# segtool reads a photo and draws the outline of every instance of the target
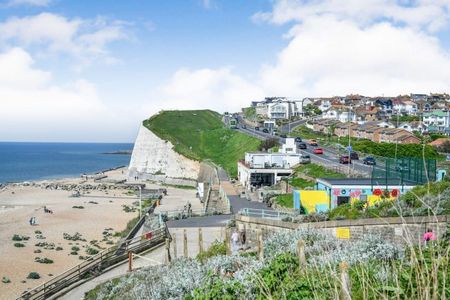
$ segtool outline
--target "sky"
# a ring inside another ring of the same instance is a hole
[[[450,91],[450,0],[162,0],[158,1],[132,0],[77,0],[0,0],[0,141],[97,142],[134,142],[141,121],[163,109],[212,109],[220,112],[235,111],[267,96],[283,96],[299,98],[357,94],[376,96]]]

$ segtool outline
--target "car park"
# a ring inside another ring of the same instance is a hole
[[[306,143],[302,142],[298,143],[297,142],[297,147],[300,149],[307,149],[307,147]]]
[[[315,148],[313,151],[314,154],[323,154],[323,149],[321,148]]]
[[[363,159],[363,164],[368,165],[376,165],[376,161],[374,157],[368,156]]]
[[[349,155],[341,155],[339,159],[339,163],[342,164],[351,164],[351,160]]]
[[[309,139],[309,145],[312,146],[318,146],[318,144],[316,140],[315,139],[311,139],[310,141]]]

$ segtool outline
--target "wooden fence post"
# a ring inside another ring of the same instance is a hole
[[[264,258],[263,238],[263,235],[261,230],[258,230],[257,236],[258,238],[258,242],[257,240],[258,246],[258,256],[260,260],[263,260]]]
[[[204,252],[203,241],[202,228],[198,228],[198,238],[199,250],[199,254]]]
[[[183,236],[184,240],[184,247],[183,249],[184,253],[184,257],[186,257],[187,259],[188,255],[188,251],[187,236],[187,231],[185,228],[183,232],[184,238]]]
[[[348,264],[345,262],[341,262],[339,266],[340,271],[341,283],[340,299],[343,300],[351,300],[351,295],[350,278],[348,272]]]
[[[227,228],[225,230],[225,239],[226,251],[226,255],[231,255],[231,251],[230,238],[230,230],[231,229]]]
[[[133,258],[132,255],[132,251],[128,251],[128,272],[132,272],[132,262]]]
[[[174,258],[177,258],[177,247],[176,238],[176,234],[174,233],[172,234],[173,238],[173,250]]]
[[[170,242],[169,238],[166,238],[165,241],[165,250],[166,248],[165,255],[165,263],[168,264],[171,262],[170,249]]]
[[[306,264],[305,249],[305,242],[302,240],[298,240],[297,245],[297,256],[298,254],[299,266],[301,270]]]

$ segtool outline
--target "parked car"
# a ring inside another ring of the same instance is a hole
[[[264,133],[269,133],[269,130],[266,128],[265,128],[261,131]]]
[[[246,129],[246,125],[244,124],[240,126],[244,129]]]
[[[259,127],[255,127],[255,130],[258,131],[259,131]]]
[[[307,147],[306,143],[302,142],[298,143],[297,142],[297,147],[300,149],[307,149]]]
[[[323,154],[323,149],[321,148],[315,148],[313,151],[314,154]]]
[[[299,137],[295,137],[295,142],[298,143],[302,142],[302,139]]]
[[[318,144],[316,140],[315,139],[311,139],[310,141],[309,139],[309,145],[312,146],[318,146]]]
[[[374,157],[368,156],[363,159],[363,164],[368,165],[376,165],[376,161]]]
[[[351,164],[351,160],[349,155],[341,155],[339,159],[339,163],[342,164]]]
[[[357,152],[353,151],[351,153],[350,151],[350,156],[351,160],[359,160],[359,156]]]
[[[300,163],[305,164],[309,163],[311,162],[310,155],[301,155],[300,159]]]
[[[287,138],[287,135],[286,134],[282,134],[281,133],[280,138]]]

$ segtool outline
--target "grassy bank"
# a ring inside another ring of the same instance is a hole
[[[210,159],[215,163],[221,166],[232,176],[236,176],[237,172],[237,161],[243,158],[246,151],[253,151],[257,149],[260,143],[258,139],[248,136],[237,131],[227,129],[222,122],[220,114],[209,110],[194,110],[190,111],[164,111],[143,122],[146,127],[162,139],[170,141],[174,146],[174,150],[179,153],[188,158],[196,160]]]
[[[311,163],[309,164],[301,165],[295,169],[295,173],[298,174],[302,174],[315,178],[343,178],[347,177],[345,175],[328,169],[322,166],[315,164]]]

